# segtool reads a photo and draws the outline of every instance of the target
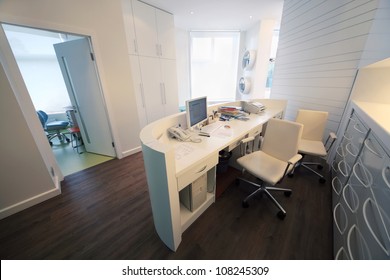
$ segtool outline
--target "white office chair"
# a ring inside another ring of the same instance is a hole
[[[237,184],[241,181],[246,182],[258,188],[244,199],[242,203],[243,207],[248,207],[248,200],[258,193],[265,193],[280,210],[277,215],[281,219],[285,219],[286,212],[283,208],[271,194],[268,190],[277,191],[284,191],[285,196],[291,196],[292,189],[279,188],[273,187],[285,177],[285,175],[292,171],[295,165],[302,157],[298,152],[298,143],[302,133],[303,127],[301,124],[285,120],[275,119],[270,119],[268,122],[264,138],[263,138],[261,150],[251,153],[237,159],[237,163],[247,171],[262,181],[258,184],[243,178],[237,178]]]
[[[329,135],[324,145],[323,140],[323,136],[328,116],[328,112],[321,111],[305,110],[299,110],[296,118],[296,122],[303,124],[304,128],[303,129],[302,137],[300,141],[298,150],[303,156],[308,155],[320,157],[325,157],[336,139],[336,136],[332,131]],[[301,162],[297,165],[303,167],[309,170],[315,174],[320,177],[319,182],[324,184],[326,181],[323,175],[308,166],[311,165],[317,165],[317,168],[321,170],[324,167],[318,162]],[[333,139],[328,148],[326,148],[327,144],[330,139]]]

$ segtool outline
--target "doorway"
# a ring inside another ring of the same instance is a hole
[[[85,77],[87,71],[75,73],[79,66],[74,66],[74,61],[79,61],[78,54],[80,46],[69,42],[87,42],[88,58],[92,52],[88,37],[6,24],[1,24],[4,30],[36,111],[43,110],[47,112],[50,120],[59,120],[68,121],[69,111],[72,111],[78,122],[84,145],[79,150],[73,149],[72,144],[58,139],[53,140],[52,151],[63,174],[65,176],[111,159],[115,157],[112,138],[99,81],[94,62],[90,65],[92,76]],[[80,83],[95,79],[94,89],[81,91],[85,85]],[[53,45],[59,45],[61,54],[56,54]],[[61,62],[66,62],[65,69]],[[104,147],[98,146],[103,142]],[[81,78],[78,82],[76,78]]]

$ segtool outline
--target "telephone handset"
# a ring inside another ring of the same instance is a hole
[[[170,135],[174,138],[178,139],[180,141],[186,141],[190,140],[191,134],[183,129],[179,127],[172,127],[167,129]]]

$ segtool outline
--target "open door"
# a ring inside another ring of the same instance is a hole
[[[106,111],[99,79],[93,55],[88,38],[67,41],[63,43],[55,44],[54,47],[56,54],[75,114],[85,146],[86,151],[93,153],[114,157],[116,156],[115,152],[110,128]]]

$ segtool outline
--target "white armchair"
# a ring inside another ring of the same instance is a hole
[[[286,211],[282,207],[269,191],[284,191],[285,196],[291,196],[292,190],[290,189],[273,187],[278,183],[289,173],[290,173],[302,157],[298,152],[298,144],[302,134],[303,126],[297,123],[285,120],[275,119],[269,120],[262,144],[261,150],[251,153],[237,159],[237,163],[252,175],[261,180],[260,185],[244,178],[237,178],[237,183],[244,181],[258,188],[244,199],[242,203],[243,207],[248,207],[248,200],[258,193],[265,193],[280,210],[277,215],[280,219],[284,219],[286,215]]]
[[[323,136],[328,116],[328,112],[321,111],[305,110],[299,110],[296,118],[296,122],[303,124],[304,128],[303,127],[302,137],[300,141],[298,150],[303,156],[308,155],[319,157],[325,157],[328,151],[331,147],[336,139],[336,135],[331,132],[329,135],[325,144],[323,142]],[[318,162],[300,162],[299,165],[316,174],[320,178],[319,181],[321,183],[325,183],[326,181],[323,175],[308,166],[313,165],[317,165],[317,168],[321,170],[324,167]],[[327,144],[331,139],[330,145],[326,148]]]

